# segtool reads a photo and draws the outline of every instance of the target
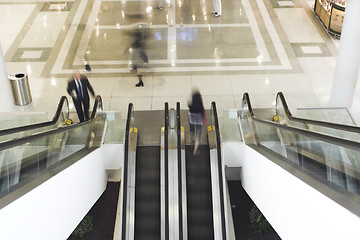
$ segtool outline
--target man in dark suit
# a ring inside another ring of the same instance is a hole
[[[93,96],[95,96],[95,95],[94,91],[87,78],[85,75],[81,75],[78,71],[74,71],[74,78],[68,82],[67,91],[72,97],[80,122],[83,122],[89,120],[89,95],[88,90],[90,91]]]

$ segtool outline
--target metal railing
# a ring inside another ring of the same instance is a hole
[[[360,143],[346,139],[333,136],[275,122],[256,118],[253,111],[248,93],[244,93],[242,101],[242,109],[240,114],[242,131],[246,144],[258,151],[269,159],[275,162],[280,166],[338,203],[356,214],[360,215],[359,207],[360,199],[358,188],[360,177],[359,167],[346,161],[347,157],[345,153],[351,150],[354,154],[358,154],[360,150]],[[323,168],[310,167],[312,163],[323,166]]]
[[[216,143],[218,167],[217,171],[219,180],[220,208],[221,220],[222,238],[223,240],[227,239],[226,222],[225,212],[224,191],[223,170],[223,165],[221,153],[221,139],[219,127],[217,110],[215,102],[211,102],[211,114],[209,123],[209,127],[214,128],[215,128]]]
[[[241,118],[244,119],[248,116],[256,122],[261,122],[279,129],[283,129],[289,131],[293,133],[300,134],[306,137],[312,138],[326,142],[332,144],[348,148],[355,150],[360,151],[360,143],[346,139],[333,136],[321,133],[314,132],[299,128],[280,124],[275,122],[270,121],[256,118],[253,112],[248,93],[244,93],[242,101],[242,108],[243,110],[240,115]]]
[[[130,130],[133,126],[134,122],[133,109],[133,105],[131,102],[128,106],[127,118],[126,125],[125,135],[124,150],[124,165],[123,169],[122,190],[122,224],[121,239],[124,240],[126,239],[127,219],[127,211],[128,183],[128,174],[129,154]]]
[[[164,156],[165,154],[164,163],[165,177],[164,181],[165,189],[165,240],[169,240],[169,181],[168,162],[169,156],[168,152],[168,148],[169,142],[168,143],[169,129],[169,109],[168,102],[166,102],[165,105],[165,112],[164,119],[165,123],[164,130]]]
[[[19,132],[41,128],[49,126],[56,124],[61,116],[63,117],[62,121],[65,122],[69,119],[69,106],[67,97],[63,96],[60,99],[57,109],[52,120],[50,121],[34,124],[27,125],[18,127],[10,128],[2,130],[0,130],[0,136],[17,133]],[[65,111],[62,110],[65,105]]]
[[[45,137],[49,136],[53,134],[61,133],[66,131],[74,129],[79,128],[90,123],[96,118],[97,114],[103,110],[102,105],[102,99],[100,95],[96,95],[95,101],[91,117],[88,121],[68,126],[46,131],[45,132],[37,133],[33,134],[33,135],[20,138],[11,140],[6,142],[0,143],[0,151],[19,145]]]
[[[286,116],[289,120],[302,123],[307,124],[317,125],[318,126],[331,128],[340,130],[353,132],[360,133],[360,127],[353,126],[347,125],[328,122],[315,120],[294,117],[289,109],[284,96],[282,92],[279,92],[276,97],[276,113],[279,117],[280,113],[279,115],[280,103],[284,109],[285,114]]]

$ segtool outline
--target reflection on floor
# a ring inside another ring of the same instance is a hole
[[[66,94],[66,84],[75,69],[84,70],[83,60],[87,59],[93,71],[86,73],[96,92],[103,97],[105,110],[119,110],[125,114],[129,102],[134,103],[135,110],[162,109],[166,100],[172,108],[178,100],[182,109],[187,109],[187,101],[193,88],[199,88],[203,96],[205,107],[210,108],[211,101],[216,101],[220,115],[223,109],[240,108],[242,93],[250,92],[254,107],[273,107],[276,93],[282,91],[294,113],[297,107],[314,107],[327,106],[330,96],[339,42],[327,35],[313,13],[312,1],[298,0],[287,1],[243,0],[226,0],[222,2],[223,10],[221,17],[216,18],[211,14],[213,6],[211,1],[195,0],[184,1],[180,0],[157,1],[73,0],[66,1],[40,0],[14,0],[0,3],[0,25],[2,30],[0,37],[8,73],[23,71],[28,74],[33,100],[29,106],[25,107],[26,111],[48,111],[51,117],[61,96]],[[140,28],[147,34],[144,43],[149,62],[140,65],[145,87],[136,88],[137,76],[129,71],[136,52],[132,47],[132,32]],[[357,117],[359,111],[354,108],[352,113]],[[24,107],[15,110],[24,111]],[[360,100],[356,95],[355,102]]]

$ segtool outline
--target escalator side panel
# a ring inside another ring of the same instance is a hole
[[[161,239],[160,236],[161,223],[160,218],[160,146],[138,146],[136,153],[136,176],[135,199],[135,240],[157,240]]]
[[[188,240],[210,240],[214,239],[212,201],[211,179],[210,168],[210,151],[208,145],[200,145],[200,156],[193,156],[193,146],[186,146],[186,168],[187,200],[188,232]]]

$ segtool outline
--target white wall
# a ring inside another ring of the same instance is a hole
[[[223,142],[222,145],[222,154],[224,161],[224,165],[226,165],[228,167],[241,167],[243,163],[242,160],[241,153],[246,146],[241,142]]]
[[[242,184],[247,193],[256,204],[282,239],[297,240],[317,240],[321,239],[334,240],[344,239],[348,240],[359,239],[359,234],[360,218],[305,183],[249,147],[245,146],[244,151],[239,151],[238,153],[242,161]]]
[[[59,173],[31,191],[0,210],[0,239],[23,240],[43,240],[58,240],[63,240],[68,238],[68,237],[105,190],[107,181],[101,149],[101,147]]]
[[[99,149],[102,153],[103,160],[105,165],[105,169],[109,170],[112,169],[119,169],[123,166],[124,156],[124,144],[103,144],[101,148]]]

